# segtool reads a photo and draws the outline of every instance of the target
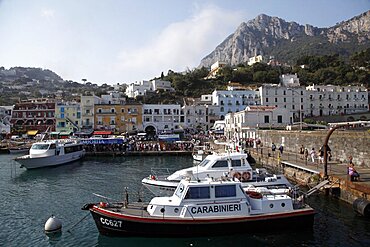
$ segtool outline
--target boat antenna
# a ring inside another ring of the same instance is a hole
[[[127,208],[129,203],[129,198],[127,189],[129,188],[127,187],[125,187],[125,194],[124,207]]]

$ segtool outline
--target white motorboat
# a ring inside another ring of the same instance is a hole
[[[314,219],[315,211],[301,200],[292,198],[285,194],[275,194],[270,192],[244,191],[240,182],[230,181],[216,181],[212,179],[200,181],[181,180],[176,190],[170,197],[155,197],[148,203],[128,203],[128,194],[124,202],[107,202],[91,203],[84,205],[82,209],[90,211],[97,227],[101,234],[112,236],[119,236],[186,237],[218,235],[223,235],[261,231],[275,231],[291,229],[298,230],[312,228]]]
[[[21,164],[21,166],[27,169],[31,169],[44,167],[55,166],[64,164],[81,159],[85,154],[82,144],[81,144],[74,140],[50,140],[46,141],[33,143],[31,147],[28,155],[26,155],[15,158],[15,162],[16,161]]]
[[[223,154],[215,154],[209,155],[198,165],[177,171],[170,175],[158,174],[155,169],[152,169],[152,174],[142,180],[142,184],[150,190],[155,195],[168,195],[174,191],[181,179],[189,178],[193,180],[204,180],[208,178],[231,178],[235,180],[241,181],[243,186],[249,186],[273,188],[289,188],[293,187],[284,175],[276,175],[267,173],[266,169],[259,169],[253,170],[248,161],[248,154],[238,153],[225,153]]]

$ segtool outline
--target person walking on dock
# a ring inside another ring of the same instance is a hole
[[[303,145],[302,144],[299,151],[300,157],[303,161],[304,157],[305,149]]]
[[[315,163],[316,153],[315,149],[313,147],[312,150],[310,152],[311,159],[313,163]]]
[[[284,148],[282,144],[281,144],[279,148],[280,154],[280,156],[282,156]]]

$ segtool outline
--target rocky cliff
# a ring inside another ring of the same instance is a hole
[[[283,62],[292,62],[301,55],[312,55],[332,53],[338,53],[342,55],[347,55],[370,46],[370,11],[367,12],[329,28],[320,28],[309,25],[301,25],[295,22],[287,22],[281,18],[268,16],[263,14],[259,15],[254,19],[240,25],[235,32],[228,37],[219,45],[209,55],[202,59],[200,66],[210,67],[210,65],[217,61],[222,61],[234,65],[248,61],[249,58],[258,55],[262,55],[267,58],[273,56],[277,59]]]

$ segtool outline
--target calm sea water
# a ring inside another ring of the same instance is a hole
[[[64,166],[27,171],[12,160],[16,156],[0,154],[0,246],[248,246],[370,246],[370,221],[355,214],[350,205],[328,197],[318,194],[309,198],[309,204],[316,209],[317,213],[312,231],[284,231],[284,225],[279,233],[257,234],[247,233],[239,235],[216,237],[168,239],[160,238],[111,238],[100,235],[90,215],[80,222],[88,213],[80,209],[85,203],[100,201],[93,193],[99,194],[118,200],[123,198],[125,186],[132,193],[129,200],[137,200],[138,192],[142,191],[142,198],[149,200],[152,195],[141,186],[141,179],[149,174],[152,167],[178,169],[194,165],[191,157],[178,157],[174,156],[164,157],[102,157],[96,158],[88,157],[84,160]],[[45,221],[53,214],[63,221],[63,233],[59,236],[50,238],[43,233]]]

